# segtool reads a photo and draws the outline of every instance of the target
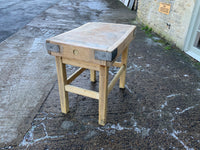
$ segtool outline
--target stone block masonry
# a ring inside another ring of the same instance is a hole
[[[195,0],[184,0],[186,1],[180,0],[139,0],[137,16],[139,21],[145,25],[147,25],[152,28],[155,32],[162,36],[166,39],[172,42],[178,47],[183,50],[185,40],[189,26],[195,2]],[[160,3],[164,3],[169,4],[171,5],[169,15],[159,12],[159,9]]]

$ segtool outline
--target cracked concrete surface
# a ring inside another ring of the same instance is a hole
[[[52,87],[56,80],[55,72],[52,68],[54,67],[54,59],[49,57],[46,53],[44,46],[44,39],[47,37],[41,36],[24,36],[18,32],[7,39],[0,44],[1,49],[0,54],[1,59],[0,66],[1,76],[0,85],[1,89],[0,91],[1,97],[0,106],[1,104],[0,110],[1,132],[0,136],[1,142],[10,142],[17,137],[18,133],[17,129],[20,124],[22,120],[29,116],[30,112],[34,111],[38,103],[40,104]],[[31,32],[30,28],[30,30],[25,32]]]
[[[54,59],[49,57],[46,52],[44,48],[44,43],[45,39],[53,34],[57,30],[53,30],[50,35],[50,30],[47,29],[48,27],[42,29],[42,28],[27,26],[5,40],[0,43],[0,76],[1,74],[0,86],[0,144],[8,143],[16,139],[19,134],[18,128],[22,122],[28,118],[33,118],[33,116],[29,114],[37,111],[37,107],[39,107],[49,92],[56,80],[55,70],[51,69],[55,66],[53,65]],[[20,1],[13,2],[2,3],[1,8],[1,15],[3,15],[0,20],[1,28],[1,32],[4,32],[4,29],[10,32],[5,34],[8,36],[24,25],[30,21],[30,19],[41,13],[42,10],[47,8],[55,2],[55,1],[48,3],[44,1],[43,2],[33,1],[26,2]],[[35,7],[39,7],[35,13],[30,9]],[[1,39],[5,39],[2,33],[1,35]],[[15,25],[11,25],[15,23]],[[32,7],[30,8],[28,6]]]
[[[70,111],[66,116],[60,112],[60,105],[54,58],[47,54],[42,44],[46,38],[50,37],[79,26],[90,21],[100,21],[130,24],[134,22],[136,14],[123,6],[119,1],[113,0],[84,0],[80,1],[62,0],[60,2],[45,11],[40,15],[32,20],[27,26],[8,39],[1,43],[3,48],[0,52],[3,59],[0,63],[1,73],[1,95],[3,92],[5,100],[1,101],[0,108],[4,115],[2,118],[6,120],[7,124],[0,127],[6,131],[1,137],[8,137],[15,134],[18,138],[13,141],[3,145],[1,149],[102,149],[199,149],[200,145],[200,114],[200,74],[198,69],[193,66],[190,58],[184,55],[174,47],[173,50],[165,50],[162,44],[152,40],[161,38],[154,34],[152,38],[147,37],[138,24],[136,39],[131,44],[129,50],[126,89],[120,90],[117,84],[108,96],[108,123],[103,127],[98,125],[98,101],[85,97],[69,93]],[[89,71],[85,71],[82,75],[75,80],[72,84],[81,86],[94,90],[98,90],[98,81],[95,83],[90,83],[89,78]],[[111,79],[118,70],[114,67],[109,69],[109,79]],[[77,69],[71,66],[67,66],[67,73],[71,74]],[[6,51],[9,46],[13,51]]]
[[[23,129],[28,128],[30,122],[41,105],[49,93],[56,81],[56,74],[54,58],[48,55],[44,47],[45,40],[50,37],[79,26],[90,21],[97,21],[99,16],[106,10],[108,10],[106,1],[84,1],[80,2],[72,1],[60,1],[52,7],[48,7],[57,1],[48,2],[44,1],[19,1],[4,3],[1,7],[1,15],[5,14],[0,21],[2,25],[2,33],[4,30],[9,30],[9,34],[7,31],[2,35],[1,39],[3,39],[15,32],[12,36],[0,43],[1,50],[0,51],[0,69],[1,73],[0,88],[1,101],[0,102],[0,130],[0,143],[3,145],[11,142],[16,144],[17,137],[20,137],[27,131]],[[16,31],[16,30],[24,26],[27,22],[28,24],[23,28],[17,32]],[[17,24],[13,27],[8,25],[15,23]],[[47,7],[48,9],[42,13],[41,12]],[[21,14],[20,18],[15,16]],[[30,22],[29,22],[31,18],[35,18]],[[37,6],[37,10],[33,8]],[[132,14],[133,18],[136,15]]]
[[[34,18],[42,12],[49,7],[50,7],[57,2],[59,1],[57,0],[50,0],[52,1],[44,0],[21,0],[9,1],[5,0],[1,0],[0,11],[0,41],[2,41],[10,36],[17,31],[22,28]]]

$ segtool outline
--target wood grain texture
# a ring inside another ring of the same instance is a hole
[[[123,64],[120,62],[114,62],[113,65],[115,67],[119,67],[120,68]]]
[[[57,75],[58,81],[59,93],[60,97],[61,109],[62,113],[66,113],[65,114],[69,111],[69,107],[68,94],[65,90],[65,86],[67,83],[67,77],[65,65],[62,62],[62,58],[60,57],[55,57],[56,61]]]
[[[96,82],[96,71],[94,70],[90,70],[90,78],[91,82]]]
[[[134,39],[136,26],[130,25],[108,23],[92,22],[70,31],[51,38],[46,41],[49,45],[49,53],[54,56],[56,56],[56,61],[58,78],[59,90],[61,105],[62,112],[67,113],[69,110],[68,93],[66,92],[71,92],[77,94],[89,97],[99,100],[99,121],[98,121],[100,125],[105,125],[107,116],[107,106],[108,94],[112,89],[119,78],[120,78],[120,83],[119,87],[124,89],[125,85],[126,69],[127,63],[128,47],[131,41]],[[96,79],[96,71],[99,71],[99,92],[89,90],[70,85],[69,84],[85,70],[85,68],[90,70],[90,80],[95,83]],[[110,66],[114,66],[120,68],[118,72],[108,86],[108,71]],[[82,67],[78,70],[67,79],[66,72],[64,64],[67,64],[79,67]],[[121,62],[115,62],[120,55],[122,55]],[[54,44],[59,46],[59,51],[53,46]],[[105,57],[107,58],[100,58]]]
[[[89,62],[96,63],[102,65],[102,62],[107,61],[111,61],[116,58],[114,58],[109,60],[99,59],[99,57],[95,57],[95,53],[99,54],[98,53],[98,51],[103,52],[110,54],[111,54],[117,49],[116,59],[120,54],[121,54],[125,47],[129,45],[129,44],[133,39],[136,26],[132,25],[118,24],[110,23],[93,22],[80,26],[81,27],[75,29],[56,36],[49,39],[45,42],[59,45],[61,48],[60,52],[58,53],[52,51],[50,54],[56,56],[61,56],[67,58],[71,58],[79,60],[84,60]],[[78,51],[75,54],[74,51]]]
[[[125,66],[124,64],[122,67],[121,65],[121,67],[110,83],[108,86],[108,95],[113,88],[116,83],[121,75],[124,73],[126,67]]]
[[[125,88],[125,81],[126,75],[127,63],[128,51],[128,47],[125,47],[127,48],[123,51],[121,59],[122,64],[126,67],[125,68],[123,72],[120,77],[119,87],[121,88]]]
[[[99,99],[99,93],[98,92],[89,90],[74,86],[70,85],[65,85],[65,90],[69,92],[77,94],[88,97],[96,99]]]
[[[64,33],[54,37],[53,37],[48,40],[59,44],[60,44],[76,46],[84,47],[94,49],[105,51],[110,50],[108,51],[112,51],[113,50],[109,48],[113,46],[113,44],[124,42],[122,37],[129,35],[131,32],[135,30],[136,26],[132,25],[119,24],[109,23],[94,22],[90,22],[81,26],[80,27]]]
[[[93,63],[89,63],[84,61],[80,61],[76,60],[63,58],[63,60],[62,58],[63,63],[75,66],[83,68],[85,68],[93,70],[99,71],[99,65]]]
[[[106,124],[107,114],[107,106],[108,90],[108,70],[109,68],[104,66],[100,66],[99,79],[99,123],[100,125],[104,125]]]

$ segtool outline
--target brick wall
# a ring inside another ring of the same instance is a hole
[[[193,9],[195,2],[195,0],[139,0],[137,16],[138,16],[138,20],[144,24],[147,25],[152,28],[155,32],[159,34],[168,40],[174,43],[178,47],[182,49],[183,49],[184,43],[185,38],[188,30]],[[158,11],[159,9],[160,2],[171,4],[171,7],[169,15],[164,14]]]

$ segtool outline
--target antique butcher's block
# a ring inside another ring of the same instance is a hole
[[[66,114],[69,110],[68,92],[70,92],[89,97],[99,100],[99,125],[106,125],[107,105],[107,98],[109,93],[112,89],[119,78],[120,78],[119,87],[121,88],[125,88],[125,80],[127,63],[128,49],[129,44],[133,40],[135,33],[136,26],[132,25],[116,24],[110,23],[93,22],[82,25],[78,28],[72,30],[56,36],[46,40],[46,47],[49,54],[55,56],[56,60],[57,74],[58,79],[59,91],[61,106],[61,111]],[[90,69],[90,78],[92,82],[96,82],[96,71],[99,71],[99,92],[93,91],[70,85],[71,82],[82,73],[86,69]],[[120,67],[118,72],[110,83],[108,85],[108,72],[110,66]],[[65,64],[81,67],[73,74],[67,78]],[[116,60],[121,54],[121,62],[116,62]]]

